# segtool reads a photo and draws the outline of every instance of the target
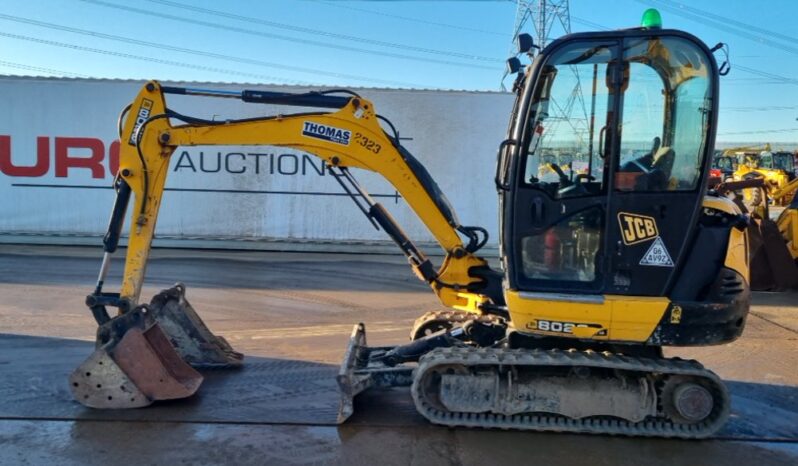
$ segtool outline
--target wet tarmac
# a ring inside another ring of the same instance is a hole
[[[211,328],[248,356],[243,370],[205,372],[206,382],[194,398],[131,411],[107,412],[88,410],[72,400],[65,382],[67,374],[91,352],[96,325],[82,301],[93,287],[100,260],[98,248],[79,248],[0,245],[0,464],[521,464],[662,465],[798,464],[798,294],[756,294],[744,337],[728,346],[669,350],[667,354],[698,359],[728,382],[733,400],[733,416],[717,438],[706,441],[656,440],[442,428],[430,425],[416,413],[406,389],[364,394],[356,400],[355,415],[345,424],[336,427],[337,392],[334,376],[354,322],[365,321],[370,345],[405,343],[412,321],[423,312],[438,308],[434,294],[413,276],[402,257],[371,255],[155,250],[143,296],[147,297],[179,280],[187,284],[188,298]],[[113,265],[109,288],[120,282],[121,260]]]

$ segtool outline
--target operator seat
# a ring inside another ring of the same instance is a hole
[[[659,148],[654,156],[650,171],[648,175],[648,190],[652,190],[663,191],[669,189],[670,180],[675,158],[675,154],[671,147],[665,146]]]
[[[636,159],[630,161],[621,166],[615,183],[621,190],[636,191],[663,191],[668,189],[676,153],[668,146],[661,146]]]

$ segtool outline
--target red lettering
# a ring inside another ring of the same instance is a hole
[[[108,160],[110,174],[113,178],[118,173],[119,167],[119,163],[120,141],[115,139],[111,144],[109,148],[109,162]]]
[[[55,137],[55,177],[67,177],[68,168],[87,168],[91,170],[93,178],[104,179],[104,168],[102,164],[104,156],[104,146],[101,140],[92,138]],[[92,155],[88,157],[73,157],[69,156],[69,150],[75,148],[89,149]]]
[[[46,174],[49,169],[49,137],[37,137],[37,151],[36,164],[33,166],[18,166],[13,164],[11,158],[11,136],[4,135],[0,137],[0,171],[8,176],[25,177],[40,177]]]

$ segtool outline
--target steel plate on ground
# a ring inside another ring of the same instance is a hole
[[[157,403],[143,409],[125,410],[96,410],[84,407],[73,399],[67,380],[69,373],[95,349],[91,342],[56,338],[0,334],[0,419],[45,419],[173,422],[335,425],[340,399],[336,378],[339,369],[336,365],[294,360],[253,357],[240,369],[202,371],[205,381],[196,395],[186,399]],[[795,386],[731,381],[726,382],[732,397],[732,415],[717,437],[731,439],[785,440],[798,438],[798,390]],[[387,391],[365,391],[355,399],[354,413],[345,425],[405,426],[429,424],[416,412],[408,389],[395,389]]]
[[[288,423],[323,425],[335,425],[340,398],[336,382],[337,366],[304,361],[251,357],[242,368],[202,370],[205,381],[197,394],[187,399],[157,403],[143,409],[102,411],[86,408],[74,400],[69,389],[68,376],[95,348],[91,342],[54,338],[0,334],[0,419],[68,419],[197,422]]]

